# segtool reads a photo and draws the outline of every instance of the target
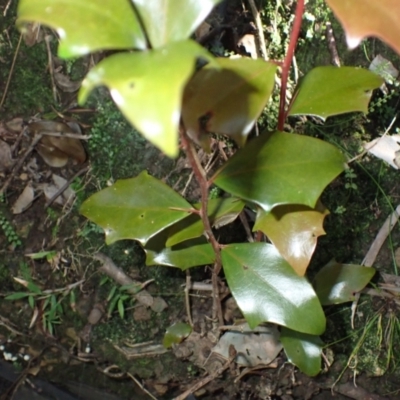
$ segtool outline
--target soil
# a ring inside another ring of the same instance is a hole
[[[43,35],[52,33],[51,49],[53,62],[68,80],[67,87],[83,78],[89,65],[89,57],[66,64],[57,58],[54,34],[44,28],[36,43],[27,45],[23,40],[12,71],[11,66],[19,36],[14,26],[16,4],[12,1],[6,18],[0,22],[1,32],[5,32],[0,45],[0,93],[6,92],[6,78],[11,77],[4,104],[0,112],[0,139],[12,149],[10,165],[4,165],[4,152],[0,161],[0,188],[10,181],[0,206],[1,227],[0,240],[0,353],[4,359],[0,363],[0,399],[173,399],[188,390],[188,399],[320,400],[329,399],[400,399],[398,303],[381,297],[362,296],[355,318],[355,330],[350,327],[351,311],[349,304],[327,308],[328,327],[323,339],[325,343],[323,370],[317,377],[307,377],[290,363],[282,351],[267,364],[251,368],[238,365],[228,357],[217,356],[212,350],[219,339],[212,335],[210,268],[194,268],[190,280],[199,286],[190,293],[190,312],[194,330],[183,342],[166,350],[162,345],[165,332],[173,323],[188,322],[184,285],[188,278],[184,272],[159,266],[146,268],[144,252],[136,242],[124,240],[106,247],[103,231],[79,214],[80,205],[92,194],[117,180],[134,176],[144,170],[182,192],[189,201],[198,201],[199,191],[192,180],[184,157],[172,162],[149,144],[124,120],[104,89],[98,89],[84,109],[76,105],[76,92],[57,87],[57,102],[53,97],[53,88],[48,67],[48,55]],[[397,204],[400,193],[396,172],[379,161],[368,158],[354,167],[355,177],[350,180],[359,189],[352,191],[347,188],[349,177],[340,176],[326,192],[322,201],[333,211],[325,226],[328,236],[321,238],[310,268],[312,274],[332,259],[349,263],[360,263],[387,216]],[[78,123],[82,135],[91,135],[90,141],[81,141],[87,158],[81,161],[72,150],[66,163],[63,167],[50,166],[32,145],[34,137],[27,133],[34,119]],[[375,129],[380,127],[381,115],[376,115],[376,121],[359,116],[330,119],[324,127],[311,120],[298,127],[313,136],[322,136],[350,152]],[[238,36],[252,32],[252,15],[235,2],[224,2],[208,22],[229,25],[221,42],[212,37],[212,46],[238,52],[247,52],[238,47]],[[400,230],[396,226],[379,253],[376,263],[380,272],[397,275],[396,249],[400,246]],[[71,203],[49,204],[52,195],[46,197],[43,192],[53,181],[53,174],[64,178],[75,192]],[[147,282],[142,293],[153,300],[150,307],[143,298],[129,296],[118,302],[126,294],[104,269],[113,268],[131,282]],[[229,326],[243,317],[226,290],[223,305],[225,321]],[[246,235],[242,225],[238,221],[219,232],[226,242]],[[299,59],[300,71],[309,69],[310,49],[316,43],[309,43],[309,48],[304,44]],[[34,187],[34,194],[16,214],[17,201],[28,185]],[[353,52],[349,65],[365,64],[365,57]],[[194,391],[194,384],[209,379],[209,383]],[[342,31],[334,25],[338,43],[342,42]],[[342,129],[341,138],[332,134],[335,125]],[[325,42],[319,41],[324,54],[329,58]],[[389,100],[395,108],[398,103],[398,94]],[[4,299],[12,293],[21,293],[20,298]],[[0,0],[0,12],[4,11],[8,1]],[[110,310],[113,297],[118,305]],[[374,285],[383,280],[377,274]],[[339,55],[349,55],[339,47]],[[20,169],[10,168],[20,162]],[[205,164],[209,155],[202,154]]]

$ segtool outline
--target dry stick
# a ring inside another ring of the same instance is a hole
[[[8,90],[10,84],[16,61],[19,51],[22,40],[23,35],[21,33],[19,39],[17,46],[16,51],[15,51],[11,67],[7,80],[4,91],[3,95],[0,102],[0,109],[1,109],[4,103]]]
[[[258,35],[259,48],[258,49],[261,54],[261,58],[262,58],[267,61],[267,51],[266,46],[263,29],[262,22],[260,16],[260,14],[255,4],[254,0],[248,0],[256,26]]]
[[[90,167],[88,166],[86,166],[86,167],[80,170],[75,174],[74,174],[72,178],[71,178],[54,194],[51,199],[46,202],[45,207],[46,208],[50,206],[61,194],[65,191],[76,178],[82,175],[88,171]]]
[[[30,146],[25,153],[15,165],[12,171],[9,175],[3,186],[0,190],[0,195],[4,194],[11,182],[16,173],[19,171],[23,164],[26,159],[34,149],[37,143],[41,140],[42,136],[41,132],[40,134],[35,135]]]
[[[298,0],[296,8],[295,16],[288,49],[283,63],[282,69],[281,82],[280,101],[278,123],[278,130],[283,131],[284,127],[284,123],[286,119],[287,115],[286,104],[286,93],[288,81],[289,72],[292,62],[296,45],[297,43],[302,21],[302,17],[304,13],[304,0]]]
[[[4,10],[3,15],[5,18],[7,13],[7,12],[12,2],[12,0],[9,0]]]
[[[218,275],[222,266],[219,243],[216,239],[212,230],[207,211],[208,205],[208,194],[209,184],[204,170],[200,163],[193,145],[190,141],[185,132],[181,128],[181,136],[182,144],[188,159],[201,190],[201,206],[200,213],[207,238],[211,245],[215,254],[215,261],[212,273],[213,295],[213,320],[218,319],[219,325],[223,325],[224,323],[222,310],[220,301],[220,297],[218,281]]]
[[[194,393],[207,384],[213,380],[227,369],[234,360],[236,357],[236,351],[231,344],[233,351],[231,351],[231,348],[229,349],[231,354],[229,358],[224,365],[211,374],[202,379],[194,385],[189,389],[172,400],[185,400],[190,394]]]
[[[190,326],[193,327],[193,321],[191,315],[191,309],[189,293],[191,286],[191,278],[189,269],[187,269],[186,272],[186,283],[184,291],[185,293],[185,302],[188,319]]]
[[[155,397],[145,388],[144,387],[131,373],[127,372],[127,374],[139,387],[142,391],[148,395],[151,399],[156,400],[158,399]]]
[[[52,86],[53,98],[55,103],[58,103],[58,93],[55,81],[54,74],[54,68],[52,55],[50,45],[51,35],[46,35],[45,37],[45,41],[47,50],[48,58],[48,64],[51,80]]]

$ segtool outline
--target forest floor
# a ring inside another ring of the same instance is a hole
[[[199,285],[190,294],[194,331],[183,345],[167,351],[162,345],[165,330],[176,322],[188,321],[184,290],[188,275],[178,269],[145,266],[143,250],[136,242],[126,240],[107,246],[101,229],[79,214],[79,207],[90,195],[120,179],[132,177],[145,170],[182,192],[192,202],[200,198],[184,159],[170,160],[149,144],[124,120],[105,89],[97,89],[84,107],[77,105],[77,90],[88,69],[104,55],[98,54],[69,62],[57,58],[57,40],[54,33],[43,27],[22,37],[15,26],[16,2],[0,0],[0,14],[7,13],[0,21],[0,171],[0,354],[0,399],[172,399],[211,377],[210,382],[194,392],[188,399],[320,400],[325,399],[400,399],[400,320],[397,300],[361,295],[353,329],[351,325],[351,304],[327,307],[328,326],[322,338],[325,344],[323,371],[316,377],[307,377],[290,364],[282,352],[268,365],[249,368],[209,355],[214,342],[207,333],[211,330],[210,269],[201,267],[191,270],[191,281]],[[325,223],[326,236],[321,237],[310,268],[312,274],[333,259],[350,264],[360,264],[386,220],[400,203],[400,181],[397,171],[379,159],[367,155],[354,161],[348,170],[328,187],[321,199],[331,212]],[[400,127],[394,119],[399,109],[400,93],[397,85],[388,85],[388,91],[374,93],[368,116],[357,113],[329,119],[324,123],[312,118],[288,120],[296,130],[328,141],[338,146],[350,159],[359,154],[362,144],[382,135],[392,122],[391,133]],[[312,26],[305,24],[297,56],[297,72],[301,76],[315,65],[332,65],[332,57],[318,24],[334,18],[325,10],[316,12]],[[369,67],[371,60],[379,54],[400,68],[400,58],[375,40],[367,40],[358,51],[347,52],[343,33],[337,23],[332,23],[342,65]],[[247,33],[252,21],[252,12],[237,6],[225,10],[234,29],[209,43],[210,50],[219,53],[252,51],[237,47],[240,36]],[[373,282],[374,288],[385,274],[397,278],[400,261],[400,229],[396,224],[383,244],[373,265],[379,272]],[[114,280],[116,274],[124,274],[129,279],[147,284],[146,291],[152,300],[150,306],[135,300]],[[57,152],[48,152],[54,144],[50,136],[37,136],[44,127],[50,131],[58,131],[79,136],[56,145]],[[271,103],[258,122],[259,130],[273,126],[277,103]],[[229,298],[223,304],[227,325],[242,315]],[[238,221],[232,231],[222,230],[227,239],[242,234],[243,228]],[[267,19],[279,15],[265,9],[263,16]]]

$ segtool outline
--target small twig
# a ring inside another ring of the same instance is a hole
[[[19,171],[26,159],[34,149],[37,143],[41,140],[42,136],[42,134],[40,133],[35,135],[30,146],[26,151],[24,154],[15,165],[12,171],[0,190],[0,195],[5,193],[12,180],[18,171]]]
[[[268,60],[266,46],[263,29],[262,22],[260,16],[260,14],[255,4],[254,0],[248,0],[256,26],[259,45],[259,51],[261,56],[264,60]]]
[[[213,380],[218,376],[222,374],[225,370],[229,368],[230,364],[233,362],[237,355],[236,351],[232,345],[231,345],[229,349],[230,354],[229,358],[224,365],[211,374],[202,379],[190,388],[180,395],[173,400],[184,400],[191,394],[197,391],[204,386]]]
[[[50,43],[51,39],[51,35],[47,35],[45,36],[45,40],[48,56],[48,66],[51,79],[52,86],[53,98],[55,103],[58,103],[58,99],[59,97],[56,84],[55,82],[54,73],[53,57],[51,52]]]
[[[190,326],[193,327],[193,322],[191,314],[191,310],[190,299],[189,294],[191,286],[191,277],[189,269],[187,269],[186,272],[186,283],[184,291],[185,295],[185,302],[187,315]]]
[[[239,215],[240,220],[244,228],[246,233],[247,239],[250,242],[254,242],[254,238],[251,231],[249,224],[247,220],[246,215],[244,211],[242,211]]]
[[[43,135],[57,137],[64,137],[71,138],[79,140],[89,140],[91,137],[91,135],[82,135],[73,133],[55,132],[40,131]]]
[[[15,157],[17,153],[17,149],[18,149],[21,142],[28,129],[27,130],[27,126],[25,126],[21,131],[18,136],[16,140],[12,146],[11,147],[11,154]]]
[[[6,15],[10,6],[12,2],[12,0],[9,0],[8,3],[7,3],[5,8],[3,12],[3,16],[6,17]]]
[[[331,22],[327,20],[326,25],[326,35],[328,42],[328,47],[331,54],[331,59],[334,66],[340,67],[341,65],[340,59],[339,57],[335,39]]]
[[[52,198],[47,201],[45,205],[45,208],[49,207],[70,185],[76,178],[82,175],[88,171],[90,167],[88,166],[86,166],[86,167],[80,170],[61,187],[52,197]]]
[[[142,391],[148,395],[151,399],[156,400],[158,399],[155,397],[145,388],[144,387],[131,373],[127,372],[127,374],[139,387]]]
[[[0,102],[0,109],[1,109],[3,105],[8,92],[8,90],[11,80],[12,76],[15,66],[16,61],[19,51],[23,36],[21,32],[19,39],[12,63],[3,94],[3,95]]]

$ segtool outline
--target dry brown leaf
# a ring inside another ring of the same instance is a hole
[[[22,131],[24,122],[22,118],[18,117],[17,117],[5,123],[7,129],[11,131],[12,132],[19,133]]]
[[[32,134],[44,134],[36,148],[39,153],[47,164],[53,167],[64,167],[70,158],[79,163],[83,163],[86,159],[86,154],[80,140],[74,138],[62,136],[64,134],[77,134],[70,126],[61,122],[51,121],[37,121],[39,122],[34,122],[29,125],[29,132]],[[47,135],[45,133],[59,134],[59,137]]]
[[[8,170],[12,165],[13,163],[12,154],[10,146],[5,142],[1,140],[0,141],[0,171]]]
[[[81,81],[73,81],[67,76],[61,73],[56,71],[54,74],[55,81],[58,87],[65,92],[70,93],[72,93],[78,91],[81,85]]]
[[[31,47],[37,43],[41,42],[43,38],[40,27],[41,25],[38,23],[26,23],[28,24],[24,24],[23,37],[25,44],[29,47]]]
[[[45,195],[47,201],[53,198],[56,193],[67,183],[67,180],[62,177],[55,174],[52,174],[53,183],[45,183],[40,185],[40,187],[43,191]],[[54,203],[64,206],[66,204],[71,202],[75,198],[75,193],[71,187],[68,187],[62,194],[55,199]]]
[[[25,187],[23,191],[16,201],[12,207],[12,210],[13,214],[19,214],[23,212],[28,208],[30,207],[34,199],[34,190],[31,184],[31,182],[29,182]]]

